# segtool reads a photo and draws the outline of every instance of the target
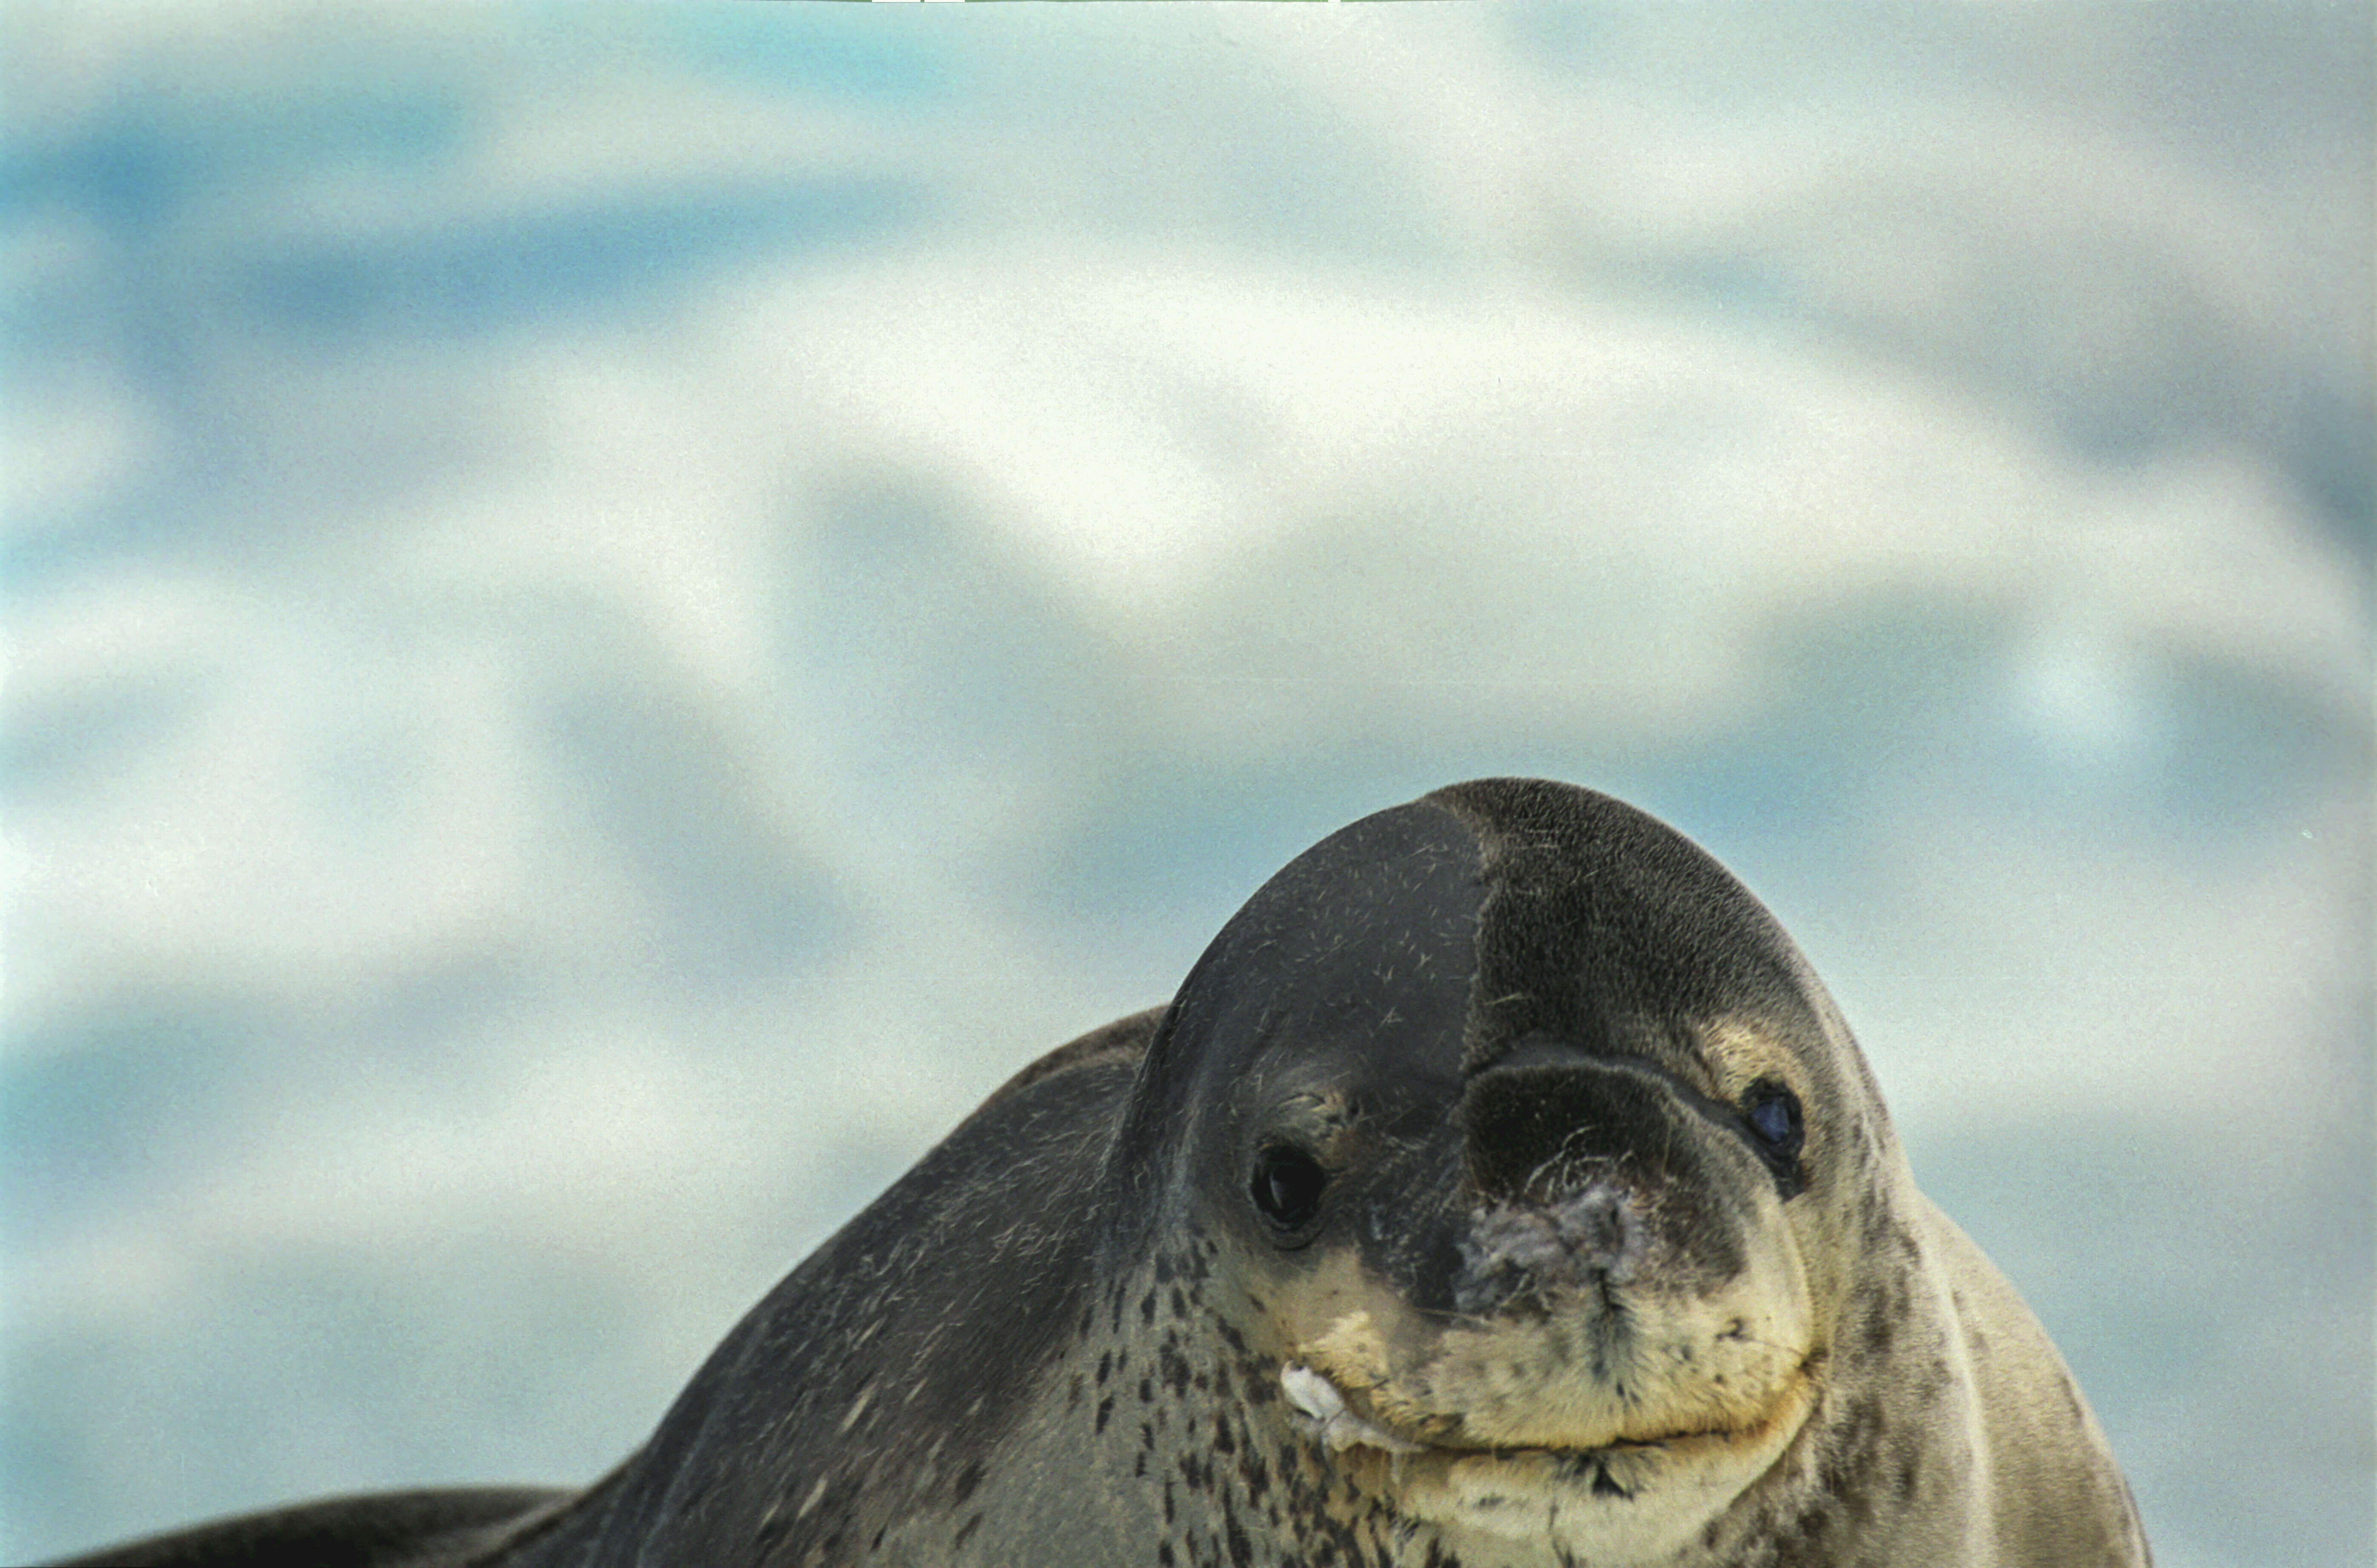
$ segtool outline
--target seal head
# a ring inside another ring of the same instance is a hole
[[[1187,981],[1152,1044],[1113,1161],[1142,1229],[1117,1234],[1129,1252],[1191,1229],[1215,1237],[1260,1310],[1236,1314],[1282,1370],[1282,1390],[1364,1501],[1473,1538],[1632,1562],[1664,1557],[1698,1534],[1766,1473],[1803,1430],[1826,1375],[1843,1262],[1828,1216],[1854,1204],[1889,1128],[1819,984],[1771,916],[1711,858],[1654,820],[1609,798],[1532,780],[1462,785],[1353,825],[1283,870],[1224,931]]]

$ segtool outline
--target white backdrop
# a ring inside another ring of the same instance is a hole
[[[1613,790],[1676,822],[1743,874],[1802,941],[1861,1034],[1926,1185],[2000,1259],[2066,1349],[2131,1470],[2163,1564],[2367,1563],[2371,1539],[2371,37],[2358,7],[1227,10],[66,8],[0,9],[6,971],[0,1064],[0,1560],[325,1491],[442,1481],[586,1481],[628,1451],[742,1310],[1018,1064],[1078,1030],[1167,996],[1211,932],[1272,868],[1341,822],[1463,776],[1540,772]]]

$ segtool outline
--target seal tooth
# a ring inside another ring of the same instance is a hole
[[[1291,1364],[1282,1367],[1281,1379],[1284,1390],[1291,1403],[1307,1415],[1324,1424],[1346,1412],[1342,1397],[1332,1384],[1322,1375],[1303,1365]]]
[[[1281,1381],[1288,1400],[1318,1424],[1322,1442],[1333,1452],[1355,1446],[1371,1446],[1392,1454],[1421,1453],[1426,1445],[1404,1440],[1359,1418],[1346,1407],[1342,1395],[1325,1376],[1302,1365],[1287,1365],[1282,1369]]]

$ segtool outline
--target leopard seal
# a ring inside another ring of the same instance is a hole
[[[2150,1560],[2129,1490],[2069,1370],[2009,1283],[1915,1185],[1869,1066],[1810,965],[1751,894],[1683,836],[1607,796],[1541,780],[1482,779],[1355,822],[1284,868],[1223,928],[1171,1002],[1066,1045],[1019,1075],[770,1294],[714,1352],[638,1455],[582,1494],[458,1504],[441,1535],[387,1528],[343,1562],[418,1568],[842,1564],[1618,1565],[2130,1564]],[[148,1544],[147,1563],[274,1562],[270,1517],[237,1526],[249,1554],[173,1556],[173,1540]],[[369,1499],[309,1514],[371,1522]]]

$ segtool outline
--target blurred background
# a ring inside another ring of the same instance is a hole
[[[2163,1568],[2371,1561],[2371,30],[2363,6],[1274,9],[46,7],[0,10],[0,355],[6,973],[0,1087],[0,1561],[330,1491],[463,1481],[588,1482],[631,1449],[741,1312],[1011,1071],[1077,1031],[1167,997],[1212,932],[1273,868],[1341,823],[1461,777],[1537,772],[1619,792],[1706,843],[1794,930],[1861,1034],[1924,1186],[1997,1257],[2063,1347],[2129,1468]]]

